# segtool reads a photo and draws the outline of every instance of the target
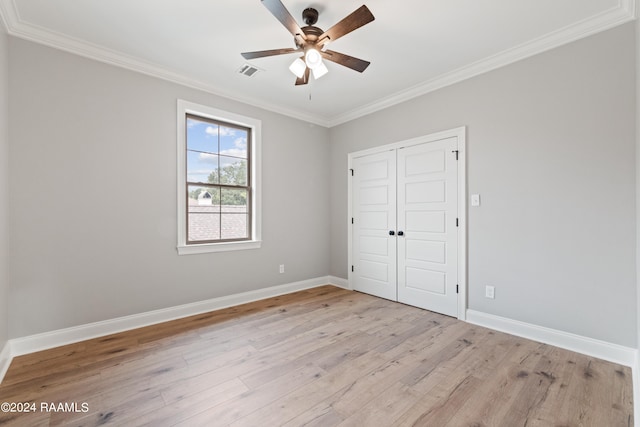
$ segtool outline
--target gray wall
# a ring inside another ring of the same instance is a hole
[[[637,305],[637,329],[638,337],[637,344],[640,345],[640,21],[636,20],[636,77],[636,155],[635,159],[636,175],[636,265]],[[636,371],[636,388],[640,392],[640,372]],[[638,366],[640,366],[640,352],[637,352],[637,358]],[[640,404],[637,403],[639,399],[635,399],[635,407],[640,409]]]
[[[482,195],[482,207],[469,209],[469,308],[476,310],[633,347],[637,341],[635,262],[635,25],[629,24],[440,90],[329,130],[236,102],[12,38],[9,51],[10,122],[9,173],[10,310],[9,337],[18,337],[329,274],[347,278],[346,153],[464,125],[468,126],[468,190]],[[185,256],[176,255],[175,98],[181,98],[263,120],[263,246],[261,250]],[[496,285],[496,300],[483,298],[484,284]],[[6,203],[0,191],[0,219],[6,215]],[[6,55],[6,40],[0,40],[0,55]],[[280,263],[286,264],[286,274],[277,274]],[[8,144],[0,136],[0,149]]]
[[[8,285],[8,240],[7,236],[8,216],[8,182],[9,178],[8,169],[8,153],[9,149],[8,134],[8,73],[9,47],[8,37],[5,32],[3,25],[0,20],[0,352],[4,346],[8,337]]]
[[[479,311],[632,347],[636,347],[635,213],[635,24],[631,23],[437,91],[331,129],[331,275],[347,278],[347,153],[463,125],[467,126],[468,192],[481,194],[482,207],[468,208],[468,282],[469,308]],[[484,299],[484,285],[496,286],[496,299]]]
[[[329,270],[329,197],[327,181],[328,130],[260,109],[10,37],[10,186],[10,338],[23,336],[326,275]],[[176,250],[176,101],[177,97],[263,120],[263,244],[260,250],[178,256]],[[286,264],[286,274],[278,273],[278,264]]]

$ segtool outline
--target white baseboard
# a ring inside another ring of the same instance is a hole
[[[335,276],[328,276],[328,283],[335,286],[343,288],[348,290],[352,290],[347,279],[340,278]]]
[[[334,284],[330,276],[321,277],[222,297],[142,313],[43,333],[9,340],[10,354],[11,358],[18,356],[107,335],[186,317],[277,296],[308,289],[328,284]]]
[[[1,383],[11,363],[12,359],[11,349],[11,345],[10,341],[7,341],[4,346],[0,352],[0,383]]]
[[[470,323],[551,345],[616,363],[633,368],[637,363],[637,350],[635,349],[570,333],[497,316],[472,310],[467,310],[467,321]]]
[[[634,366],[632,367],[633,377],[632,375],[633,385],[633,391],[634,413],[634,427],[640,427],[640,363],[640,350],[636,350],[636,354]]]

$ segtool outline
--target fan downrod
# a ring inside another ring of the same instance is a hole
[[[307,8],[303,10],[302,15],[303,20],[308,26],[312,26],[317,22],[319,14],[317,10],[313,8]]]

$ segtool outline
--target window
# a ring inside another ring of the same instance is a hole
[[[186,113],[186,150],[187,222],[187,244],[207,243],[240,240],[247,240],[251,239],[250,160],[250,151],[251,129]]]
[[[260,247],[260,189],[259,185],[260,157],[260,121],[246,117],[179,100],[178,107],[178,253],[183,254],[210,252],[256,248]]]

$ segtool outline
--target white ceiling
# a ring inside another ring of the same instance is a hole
[[[321,13],[316,26],[325,30],[363,4],[368,5],[376,20],[332,43],[331,49],[370,61],[371,65],[361,74],[333,63],[328,63],[329,74],[304,86],[294,87],[295,78],[287,68],[296,55],[285,55],[248,61],[262,71],[250,78],[239,74],[238,69],[246,62],[240,52],[294,47],[291,35],[258,0],[0,0],[0,13],[9,34],[106,62],[143,72],[326,126],[332,126],[549,49],[632,20],[635,16],[635,0],[330,0],[281,0],[302,26],[301,11],[307,7],[315,7]]]

